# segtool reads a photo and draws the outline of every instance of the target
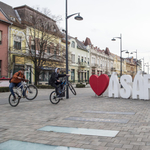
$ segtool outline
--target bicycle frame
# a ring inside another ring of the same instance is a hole
[[[58,88],[62,85],[64,85],[64,86],[61,92],[58,91],[59,93],[60,94],[64,92],[65,92],[65,85],[69,85],[68,84],[68,83],[66,79],[58,86]],[[66,77],[65,76],[65,78],[66,78]]]
[[[17,95],[18,93],[19,95],[19,96],[22,96],[23,92],[23,90],[27,87],[27,83],[25,81],[21,81],[21,84],[18,88],[17,86],[15,87]],[[21,95],[20,94],[19,90],[21,89],[21,94]],[[23,86],[22,90],[21,88]]]

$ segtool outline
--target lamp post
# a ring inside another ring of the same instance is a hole
[[[137,50],[130,53],[131,54],[136,53],[136,74],[137,72]]]
[[[146,66],[148,67],[148,75],[149,73],[149,66],[150,66],[148,61]]]
[[[115,37],[111,40],[114,41],[116,41],[116,38],[120,39],[120,60],[121,58],[120,65],[120,78],[122,75],[122,34],[120,34],[120,37]]]
[[[80,13],[75,13],[71,15],[68,16],[67,11],[68,10],[67,7],[67,0],[66,1],[66,32],[65,30],[66,36],[66,74],[68,74],[68,21],[67,20],[71,17],[77,14],[79,15],[74,17],[76,18],[74,19],[81,21],[79,20],[83,20],[83,19],[80,15]],[[66,86],[66,97],[68,100],[69,97],[68,86]],[[68,82],[68,77],[67,80]]]
[[[144,57],[138,60],[143,60],[143,76],[144,74]]]
[[[122,50],[121,53],[124,52],[129,54],[128,50]],[[125,67],[121,67],[123,68]],[[121,57],[121,59],[122,59],[122,58]],[[122,70],[123,70],[124,69],[122,69]]]

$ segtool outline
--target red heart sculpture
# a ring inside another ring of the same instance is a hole
[[[105,74],[103,74],[99,76],[95,75],[91,75],[89,81],[91,87],[94,92],[99,96],[107,89],[109,82],[109,77]]]

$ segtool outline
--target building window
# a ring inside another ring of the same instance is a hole
[[[75,63],[75,54],[71,54],[71,59],[72,63]]]
[[[95,69],[92,69],[92,75],[96,74],[95,73]]]
[[[50,54],[50,47],[47,47],[47,53]]]
[[[81,62],[83,62],[83,57],[82,55]]]
[[[31,41],[31,50],[35,50],[35,42],[33,41]]]
[[[75,70],[73,69],[71,69],[71,80],[74,81],[75,81]]]
[[[78,63],[80,63],[80,56],[78,56]]]
[[[76,42],[72,41],[71,46],[73,48],[75,48],[75,43]]]
[[[14,36],[14,49],[21,50],[21,37],[17,36]]]
[[[89,57],[88,59],[88,66],[89,64]]]
[[[86,63],[86,56],[84,62]]]
[[[55,59],[57,54],[56,47],[54,47],[54,48],[54,57]]]
[[[0,79],[1,77],[1,66],[2,60],[0,60]]]
[[[2,31],[0,31],[0,44],[2,44]]]

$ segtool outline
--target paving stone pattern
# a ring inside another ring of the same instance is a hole
[[[21,102],[17,107],[12,107],[8,104],[0,105],[0,143],[10,140],[14,140],[25,141],[34,143],[38,143],[61,146],[65,146],[79,148],[95,150],[150,150],[150,101],[137,100],[127,99],[117,99],[109,98],[105,95],[100,97],[97,97],[90,88],[85,88],[81,89],[76,89],[77,93],[77,97],[70,94],[70,99],[61,100],[59,104],[55,105],[51,104],[48,98],[51,90],[39,90],[39,94],[42,100],[25,101]],[[85,128],[105,130],[114,130],[119,131],[116,137],[112,138],[108,137],[95,136],[61,133],[40,131],[36,129],[44,127],[45,126],[59,126],[79,128]],[[83,121],[77,120],[65,120],[65,118],[73,117],[84,118],[96,118],[105,119],[128,120],[128,123],[110,122]],[[109,113],[84,113],[84,111],[91,111],[114,112],[135,112],[131,115],[127,114]],[[0,95],[0,100],[6,97],[9,93]],[[42,99],[43,96],[47,96],[47,99]]]

